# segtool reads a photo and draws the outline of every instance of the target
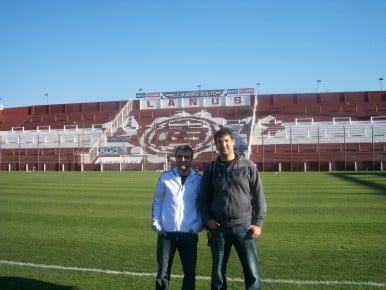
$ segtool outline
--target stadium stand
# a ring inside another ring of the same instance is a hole
[[[236,135],[236,149],[254,162],[262,171],[353,170],[383,170],[386,157],[386,93],[382,91],[366,92],[344,92],[299,94],[215,96],[195,97],[188,102],[157,99],[138,99],[122,101],[43,105],[0,109],[0,170],[16,171],[45,170],[65,171],[70,170],[164,170],[173,165],[174,148],[181,144],[189,144],[195,149],[195,166],[199,171],[216,156],[212,133],[222,126],[229,126]]]

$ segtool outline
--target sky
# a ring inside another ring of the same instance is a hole
[[[386,78],[386,26],[385,22],[386,0],[189,0],[0,0],[0,102],[5,108],[34,105],[110,101],[134,99],[137,92],[160,92],[244,88],[254,88],[262,94],[365,91],[375,91],[386,88],[386,83],[379,78]]]

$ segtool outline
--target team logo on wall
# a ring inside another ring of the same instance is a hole
[[[155,119],[150,127],[145,131],[140,139],[141,146],[145,148],[149,154],[166,154],[169,156],[173,156],[176,147],[182,144],[189,144],[194,149],[195,155],[204,152],[213,152],[213,141],[212,139],[214,131],[218,129],[218,124],[212,117],[210,113],[204,111],[192,115],[185,112],[179,113],[169,118],[159,118]]]

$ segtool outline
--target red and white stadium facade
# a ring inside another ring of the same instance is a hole
[[[236,141],[236,149],[255,163],[261,171],[336,171],[383,170],[386,159],[386,91],[274,94],[256,95],[253,88],[237,89],[226,89],[139,93],[131,100],[85,103],[56,104],[9,108],[0,107],[0,171],[23,171],[116,170],[164,170],[173,166],[175,147],[182,144],[191,144],[195,153],[194,165],[199,171],[217,155],[213,142],[213,133],[222,126],[232,128]]]

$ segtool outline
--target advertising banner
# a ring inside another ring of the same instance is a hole
[[[123,155],[127,154],[127,147],[125,146],[103,146],[98,148],[98,152],[101,154],[110,154],[119,155]]]

